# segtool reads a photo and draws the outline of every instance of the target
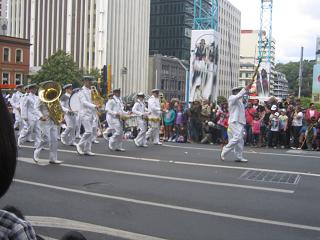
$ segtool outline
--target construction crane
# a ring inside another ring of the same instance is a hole
[[[256,80],[260,81],[261,91],[259,94],[261,96],[268,97],[270,94],[270,79],[272,82],[272,67],[274,63],[274,48],[272,38],[272,18],[273,4],[273,0],[261,0],[260,19],[260,27],[258,45],[258,58],[260,62],[261,60],[261,65],[260,78]]]
[[[193,29],[198,30],[203,29],[201,30],[209,29],[213,29],[217,31],[218,29],[218,0],[194,0],[194,16]]]

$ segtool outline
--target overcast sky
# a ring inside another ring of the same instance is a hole
[[[280,62],[285,63],[291,61],[299,61],[300,57],[300,50],[302,45],[304,48],[304,59],[315,59],[316,37],[320,35],[320,0],[273,0],[273,29],[272,33],[273,37],[276,41],[276,63]],[[241,11],[241,19],[242,17],[241,29],[258,30],[260,27],[260,6],[261,0],[228,0]]]

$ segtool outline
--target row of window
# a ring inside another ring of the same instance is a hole
[[[11,62],[11,49],[7,47],[4,47],[3,50],[3,62]],[[16,49],[15,54],[15,63],[22,63],[23,61],[23,53],[22,49]]]
[[[184,82],[180,81],[174,81],[167,79],[161,79],[161,87],[160,85],[161,90],[167,90],[176,91],[174,90],[179,91],[184,90],[184,86],[185,86]]]
[[[4,72],[2,73],[1,84],[9,84],[10,74],[9,72]],[[14,84],[18,85],[21,84],[22,84],[23,76],[23,74],[21,73],[15,73],[15,80]]]

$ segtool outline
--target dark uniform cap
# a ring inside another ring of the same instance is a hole
[[[111,91],[114,93],[115,92],[120,92],[122,90],[119,88],[117,88]]]
[[[83,76],[83,80],[82,78],[83,81],[86,80],[92,81],[96,79],[92,76]]]
[[[28,85],[29,90],[31,88],[37,88],[37,84],[33,83],[35,84],[32,84]]]
[[[140,92],[136,95],[139,96],[143,96],[144,97],[146,95],[142,92]]]

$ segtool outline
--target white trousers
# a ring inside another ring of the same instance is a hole
[[[58,126],[53,123],[54,122],[50,120],[48,121],[40,121],[41,136],[40,141],[35,144],[36,150],[34,151],[41,151],[45,146],[47,143],[49,146],[49,158],[52,162],[53,161],[57,160],[58,138]]]
[[[159,135],[160,129],[160,122],[151,122],[149,123],[150,127],[146,134],[146,138],[148,139],[150,139],[148,138],[153,139],[153,143],[159,143],[160,141]]]
[[[75,142],[75,138],[76,124],[76,119],[75,115],[66,114],[64,118],[65,119],[67,128],[65,129],[61,135],[61,140],[65,142],[68,146],[69,145]]]
[[[19,111],[16,109],[14,109],[13,112],[15,116],[15,119],[14,128],[18,128],[17,127],[19,128],[19,133],[21,132],[23,127],[22,120],[21,116],[20,111]]]
[[[80,140],[78,144],[81,149],[84,153],[91,152],[92,140],[93,131],[92,133],[93,128],[92,125],[94,118],[93,120],[93,116],[81,116],[80,119],[85,131]]]
[[[124,135],[122,121],[119,119],[117,119],[113,118],[108,121],[109,127],[109,128],[114,130],[114,132],[109,141],[109,148],[112,150],[116,150],[122,148],[123,140],[123,133]]]
[[[76,120],[75,126],[76,138],[80,138],[81,123],[82,125],[81,120],[79,114],[76,114],[75,119],[76,119],[75,122]]]
[[[223,148],[222,153],[224,156],[233,150],[234,150],[235,157],[238,159],[241,159],[242,157],[244,145],[244,126],[246,126],[242,124],[237,122],[233,122],[229,124],[228,131],[228,144]]]
[[[135,143],[136,141],[137,145],[141,146],[146,145],[146,139],[147,127],[146,123],[143,119],[139,118],[138,117],[137,121],[139,132],[136,138],[135,139]]]
[[[18,139],[18,143],[21,144],[25,143],[28,139],[28,141],[33,140],[32,137],[33,136],[34,136],[35,146],[38,141],[38,143],[40,142],[40,138],[41,132],[39,124],[39,120],[26,120],[28,121],[23,120],[23,127],[22,131],[21,131]]]

